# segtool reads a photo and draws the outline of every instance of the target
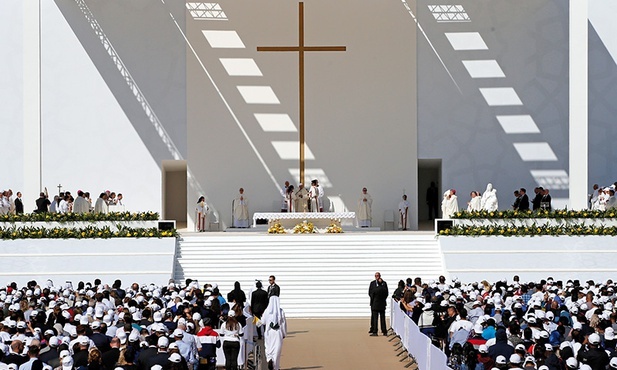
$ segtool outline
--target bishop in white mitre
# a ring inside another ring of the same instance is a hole
[[[234,214],[233,226],[239,228],[249,228],[249,221],[248,200],[244,193],[244,189],[240,187],[239,193],[234,200],[233,207],[233,216]]]
[[[358,225],[361,227],[370,227],[372,218],[372,198],[368,192],[367,194],[367,188],[363,188],[361,195],[358,202]]]

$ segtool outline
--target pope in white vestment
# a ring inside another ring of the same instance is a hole
[[[358,202],[358,225],[361,227],[370,227],[372,218],[372,198],[368,192],[367,194],[367,189],[363,187],[361,195]]]
[[[307,212],[308,208],[309,191],[305,188],[303,184],[299,184],[298,189],[294,191],[294,205],[292,211],[295,212]]]
[[[248,198],[244,194],[244,189],[240,187],[239,193],[234,200],[234,219],[233,226],[239,228],[248,228],[249,226]]]
[[[263,315],[261,320],[264,326],[264,341],[266,360],[269,364],[272,363],[272,368],[276,370],[280,370],[280,360],[283,340],[286,336],[286,320],[284,311],[280,307],[280,301],[278,296],[270,296],[267,308]]]

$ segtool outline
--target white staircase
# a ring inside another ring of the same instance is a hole
[[[435,279],[445,272],[438,243],[432,233],[378,233],[350,233],[330,235],[319,234],[307,235],[270,235],[258,233],[184,233],[178,242],[174,276],[177,282],[188,278],[197,279],[201,286],[205,283],[217,283],[224,298],[232,288],[235,281],[239,281],[247,295],[254,287],[255,279],[260,279],[266,287],[268,275],[274,275],[281,290],[281,304],[288,317],[348,317],[369,316],[368,286],[376,271],[380,271],[392,294],[396,288],[398,280],[418,276],[423,279]]]

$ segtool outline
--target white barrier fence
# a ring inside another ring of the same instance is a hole
[[[395,333],[400,337],[402,345],[415,360],[417,362],[419,370],[439,370],[452,369],[447,366],[447,356],[438,348],[433,345],[430,338],[423,334],[415,323],[399,308],[399,303],[392,299],[391,304],[390,320],[391,326]]]

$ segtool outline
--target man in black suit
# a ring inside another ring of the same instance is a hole
[[[387,284],[381,277],[380,272],[375,272],[375,280],[370,283],[369,290],[371,313],[371,324],[369,332],[371,336],[377,336],[378,324],[378,316],[380,316],[381,332],[382,330],[383,335],[387,335],[386,321],[385,316],[385,311],[387,303],[386,301],[389,296]]]
[[[518,210],[521,211],[525,211],[525,212],[529,210],[529,198],[526,193],[526,189],[522,187],[519,191],[520,197],[520,201],[518,206]]]
[[[262,285],[261,281],[256,281],[256,290],[252,292],[251,297],[251,311],[254,316],[260,319],[265,311],[268,305],[269,301],[268,293],[262,289]],[[262,338],[261,328],[257,326],[258,339]]]
[[[17,197],[14,202],[15,206],[15,213],[18,214],[23,214],[24,210],[23,203],[21,198],[22,196],[21,192],[17,192],[16,195]]]
[[[533,211],[540,209],[540,205],[542,201],[543,193],[544,189],[541,187],[537,187],[535,189],[534,188],[535,196],[533,200],[532,201],[533,207]]]
[[[280,297],[280,288],[275,282],[275,276],[271,275],[269,278],[269,282],[270,284],[268,288],[268,298],[272,296],[276,296]]]
[[[515,200],[512,206],[513,210],[518,210],[520,206],[520,204],[521,198],[519,190],[515,190],[514,192]]]

